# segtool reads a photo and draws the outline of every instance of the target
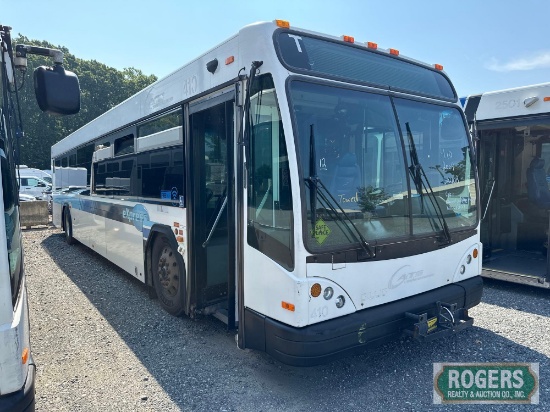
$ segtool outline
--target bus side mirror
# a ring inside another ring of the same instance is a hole
[[[34,72],[34,81],[35,93],[38,105],[43,112],[60,115],[69,115],[78,113],[80,109],[80,91],[78,77],[72,72],[65,70],[61,64],[55,64],[54,67],[39,66]]]

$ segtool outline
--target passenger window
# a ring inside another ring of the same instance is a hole
[[[114,153],[115,156],[118,156],[126,154],[133,153],[134,151],[134,135],[130,134],[115,140]]]
[[[169,113],[148,121],[139,126],[138,127],[138,138],[151,135],[157,133],[170,129],[178,127],[182,128],[183,122],[183,111],[180,109],[176,110],[176,111]]]

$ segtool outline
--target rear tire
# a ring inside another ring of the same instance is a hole
[[[65,236],[65,240],[67,244],[71,245],[75,243],[75,240],[73,236],[72,227],[72,223],[70,211],[67,207],[64,212],[64,224]]]
[[[183,266],[183,261],[181,257],[167,238],[163,235],[159,235],[154,241],[152,252],[152,274],[154,287],[160,303],[164,310],[175,316],[180,316],[184,313],[185,307],[185,269]]]

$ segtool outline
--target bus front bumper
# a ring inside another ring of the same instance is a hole
[[[31,358],[24,387],[16,392],[0,396],[0,411],[19,412],[35,412],[35,386],[36,368]]]
[[[259,314],[249,309],[245,309],[245,344],[247,348],[264,351],[283,363],[296,366],[311,366],[324,363],[339,357],[371,348],[407,334],[418,338],[419,318],[410,315],[417,314],[425,320],[437,318],[441,309],[441,302],[452,306],[458,311],[465,314],[467,320],[449,331],[453,332],[462,329],[465,324],[469,325],[473,322],[467,315],[467,310],[480,303],[483,289],[483,282],[480,275],[457,283],[448,285],[414,296],[363,310],[338,318],[300,328],[292,327]],[[439,326],[429,337],[445,335]]]

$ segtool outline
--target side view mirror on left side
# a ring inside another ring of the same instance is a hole
[[[39,66],[34,72],[34,79],[35,93],[38,105],[42,111],[50,114],[69,115],[78,113],[80,109],[80,91],[78,77],[73,73],[64,69],[62,65],[57,64],[52,67]]]
[[[80,90],[78,78],[74,73],[64,69],[63,64],[63,53],[59,50],[35,46],[25,45],[16,45],[16,56],[14,60],[15,67],[25,73],[27,69],[27,55],[30,54],[52,57],[54,61],[54,67],[41,66],[35,69],[34,74],[34,81],[35,95],[39,106],[41,110],[47,113],[59,115],[69,115],[78,113],[80,109]]]

